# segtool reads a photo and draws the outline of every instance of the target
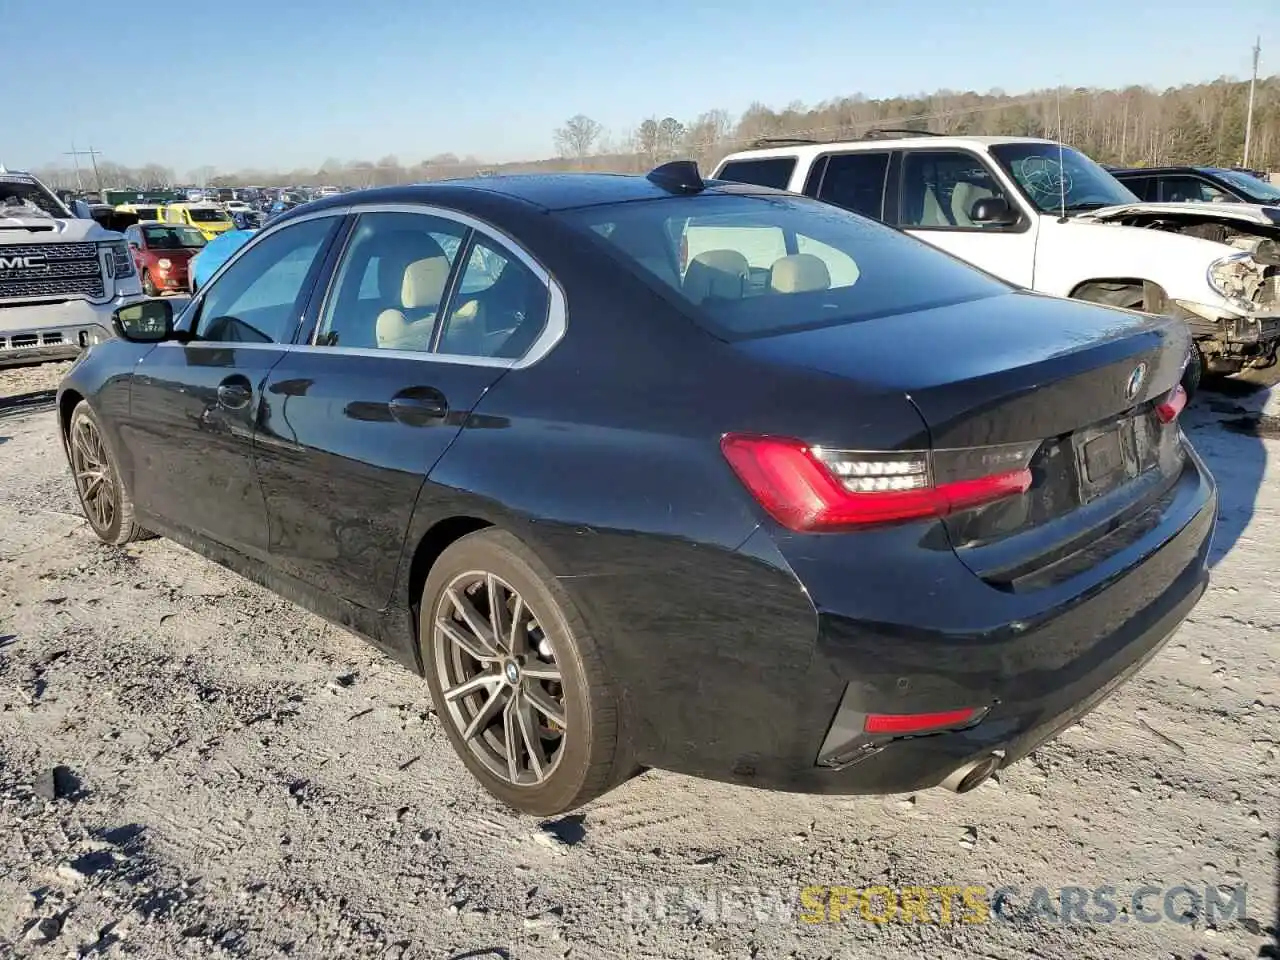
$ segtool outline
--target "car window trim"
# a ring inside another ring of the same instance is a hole
[[[319,211],[297,217],[261,230],[227,259],[191,300],[174,323],[175,328],[179,328],[189,320],[193,323],[198,322],[200,309],[208,292],[228,268],[267,237],[295,224],[327,218],[341,218],[347,215],[346,207]],[[186,347],[226,348],[227,341],[213,341],[192,339],[184,343],[180,341],[161,341],[157,346],[176,345]],[[282,349],[293,345],[293,339],[297,333],[296,325],[290,340],[267,344],[236,343],[236,349]],[[331,236],[327,242],[326,254],[335,237]],[[323,276],[318,273],[314,281],[317,286]],[[309,305],[311,298],[310,292],[303,310]]]
[[[454,307],[454,301],[458,293],[463,275],[475,247],[477,232],[474,227],[468,227],[464,234],[448,276],[440,307],[437,312],[430,339],[428,352],[434,354],[438,353],[446,323]]]
[[[521,358],[496,358],[434,352],[315,345],[317,321],[309,342],[291,344],[292,349],[301,352],[323,351],[328,354],[347,354],[355,356],[372,356],[510,369],[525,369],[542,360],[563,338],[567,330],[567,301],[562,285],[536,257],[504,230],[476,216],[447,207],[426,203],[401,203],[371,202],[343,207],[344,215],[356,217],[368,213],[406,213],[448,220],[469,228],[463,243],[471,244],[476,233],[490,237],[531,270],[549,292],[547,314],[542,332]],[[338,260],[326,281],[331,288],[336,277]],[[448,290],[445,307],[451,305],[453,290]],[[440,328],[438,319],[433,341]]]
[[[896,225],[904,231],[929,233],[936,232],[974,234],[1022,234],[1030,230],[1034,222],[1033,215],[1026,210],[1019,189],[1012,189],[1001,175],[1000,165],[994,157],[977,150],[962,146],[943,147],[902,147],[896,151],[902,156],[898,165],[897,202],[894,214]],[[905,173],[908,154],[933,153],[937,154],[956,153],[963,154],[977,161],[987,172],[995,184],[999,186],[1006,199],[1019,213],[1019,219],[1015,224],[997,227],[993,225],[968,227],[955,225],[937,226],[921,226],[902,222],[902,208],[905,197]]]

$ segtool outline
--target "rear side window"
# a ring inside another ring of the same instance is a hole
[[[860,152],[830,156],[816,195],[821,200],[876,219],[882,219],[886,176],[889,160],[889,153]]]
[[[579,209],[560,214],[613,250],[637,272],[664,283],[690,308],[689,315],[715,335],[731,340],[851,322],[1006,293],[1010,287],[913,238],[833,206],[802,197],[708,194]]]
[[[793,156],[728,161],[717,175],[717,179],[783,190],[787,189],[797,161]]]
[[[1157,197],[1157,180],[1152,177],[1125,177],[1120,181],[1143,201],[1155,201]]]

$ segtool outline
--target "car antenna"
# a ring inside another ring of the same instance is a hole
[[[663,164],[653,169],[645,178],[667,191],[685,193],[695,193],[704,190],[706,186],[698,170],[696,162],[692,160],[678,160]]]
[[[1067,218],[1065,197],[1066,191],[1065,176],[1065,170],[1063,165],[1064,153],[1062,138],[1061,86],[1059,85],[1057,91],[1057,114],[1059,163],[1060,211],[1059,223],[1067,223]]]

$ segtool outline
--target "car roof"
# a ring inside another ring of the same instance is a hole
[[[917,148],[934,149],[953,147],[979,149],[1002,144],[1029,143],[1057,145],[1057,141],[1044,138],[1007,136],[923,135],[892,138],[859,139],[840,141],[826,141],[814,143],[797,143],[747,149],[730,154],[725,159],[784,157],[811,161],[815,156],[835,150],[844,151],[857,150],[878,151],[888,149]]]
[[[640,175],[583,173],[488,176],[359,190],[313,200],[290,211],[289,218],[328,209],[379,203],[438,204],[465,207],[469,199],[485,198],[509,201],[514,206],[554,211],[610,204],[667,198],[678,195]],[[707,180],[701,193],[751,195],[782,194],[786,192],[753,185]],[[697,193],[677,194],[692,197]]]

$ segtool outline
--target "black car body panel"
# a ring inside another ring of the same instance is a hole
[[[725,432],[787,436],[844,449],[897,451],[1064,436],[1125,406],[1146,411],[1177,382],[1185,349],[1177,326],[1135,314],[1010,291],[933,310],[728,343],[690,322],[677,300],[552,210],[613,202],[663,202],[664,190],[636,178],[534,177],[376,190],[317,200],[282,215],[266,230],[326,211],[345,221],[366,204],[426,204],[461,212],[518,241],[567,292],[567,334],[545,356],[522,368],[335,352],[308,345],[341,239],[311,281],[295,343],[246,347],[110,341],[86,351],[59,388],[60,420],[83,398],[101,418],[143,523],[367,638],[420,672],[416,606],[431,561],[453,538],[485,526],[503,527],[530,546],[583,611],[621,696],[623,732],[639,764],[759,786],[847,793],[909,790],[937,784],[955,766],[998,749],[1014,760],[1082,712],[1153,653],[1203,593],[1216,504],[1212,478],[1173,424],[1162,438],[1179,457],[1160,466],[1158,491],[1130,484],[1127,503],[1070,534],[1090,537],[1010,585],[984,575],[1049,551],[1027,531],[985,545],[1003,555],[984,566],[948,520],[933,518],[838,534],[786,530],[754,501],[719,450]],[[990,712],[970,729],[875,743],[830,742],[843,717],[981,706]],[[252,399],[241,415],[217,408],[217,388],[229,371],[243,377]],[[414,424],[393,416],[391,403],[402,395],[444,403]],[[900,348],[904,327],[934,343],[932,368]],[[1148,370],[1140,393],[1124,399],[1126,376],[1139,363]]]

